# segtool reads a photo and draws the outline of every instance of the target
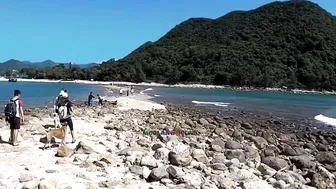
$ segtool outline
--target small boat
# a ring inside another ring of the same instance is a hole
[[[10,82],[17,82],[17,79],[15,78],[11,78],[7,81]]]

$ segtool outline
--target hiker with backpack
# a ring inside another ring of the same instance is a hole
[[[14,146],[18,146],[18,133],[20,129],[21,123],[24,123],[24,116],[23,107],[23,103],[21,99],[21,91],[19,90],[14,90],[14,97],[9,100],[5,107],[5,114],[6,120],[10,125],[10,134],[9,143],[13,145]]]
[[[73,125],[73,122],[71,116],[71,112],[73,112],[72,105],[72,104],[68,97],[68,93],[62,92],[64,93],[60,93],[59,97],[58,97],[55,111],[59,116],[60,122],[61,124],[66,122],[70,129],[70,133],[72,137],[72,143],[76,142],[75,141]]]

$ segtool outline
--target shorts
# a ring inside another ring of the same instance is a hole
[[[13,117],[15,118],[11,118],[9,119],[10,129],[13,130],[19,130],[21,125],[21,119],[18,117]]]
[[[70,131],[73,131],[73,122],[71,118],[71,117],[66,119],[60,120],[60,124],[61,123],[67,122],[68,127],[69,125]]]

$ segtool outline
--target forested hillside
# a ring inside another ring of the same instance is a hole
[[[69,71],[71,77],[77,77],[74,79],[118,80],[138,82],[145,81],[152,81],[164,83],[199,83],[238,86],[273,87],[279,87],[286,86],[292,88],[319,89],[336,90],[336,19],[329,13],[317,5],[308,1],[288,1],[271,3],[250,11],[235,11],[217,19],[197,18],[191,18],[178,25],[156,42],[148,42],[143,45],[124,58],[118,61],[108,61],[99,66],[88,69],[76,70],[76,73],[81,72],[80,76]],[[54,76],[49,75],[42,76],[49,78]],[[31,78],[37,75],[30,74]]]

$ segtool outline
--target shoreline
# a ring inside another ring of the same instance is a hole
[[[179,88],[186,88],[209,89],[215,89],[222,90],[239,91],[246,92],[250,91],[263,92],[272,92],[287,93],[307,95],[323,95],[332,96],[336,95],[336,91],[327,91],[305,90],[298,89],[276,88],[267,88],[245,87],[222,86],[215,85],[193,84],[177,84],[171,85],[156,83],[150,82],[152,83],[141,82],[143,83],[137,83],[117,81],[95,81],[81,80],[65,81],[59,80],[37,79],[24,79],[18,78],[16,82],[26,82],[49,83],[61,83],[80,84],[97,85],[101,85],[118,86],[116,87],[123,86],[137,86],[156,87]],[[5,77],[0,77],[0,82],[8,82],[8,79],[4,78]]]
[[[1,150],[7,154],[0,158],[0,170],[3,177],[0,181],[0,187],[22,188],[27,185],[33,184],[42,186],[50,184],[58,188],[70,187],[75,188],[101,188],[133,188],[141,186],[148,188],[186,188],[190,187],[200,189],[210,186],[214,189],[226,187],[235,188],[242,185],[246,188],[251,185],[255,188],[276,189],[281,184],[289,188],[301,188],[318,189],[325,184],[335,188],[336,152],[336,136],[328,132],[317,132],[313,130],[306,130],[306,124],[302,129],[292,128],[282,131],[280,127],[285,127],[288,123],[259,118],[254,120],[242,119],[197,108],[190,109],[173,106],[162,108],[151,108],[159,103],[152,102],[145,105],[141,99],[136,97],[119,97],[121,106],[113,107],[108,103],[104,106],[96,106],[92,107],[80,106],[75,108],[73,117],[77,143],[60,147],[52,148],[44,151],[38,148],[43,145],[42,139],[45,135],[45,129],[53,126],[50,109],[36,109],[26,114],[26,123],[20,132],[20,146],[14,148],[8,144],[4,143],[0,144]],[[176,135],[158,135],[146,136],[143,132],[147,130],[166,130],[180,132],[184,130],[193,130],[193,135],[180,136]],[[2,139],[7,140],[9,133],[9,127],[0,127]],[[71,137],[67,133],[65,141],[70,141]],[[39,164],[34,163],[39,157]]]

